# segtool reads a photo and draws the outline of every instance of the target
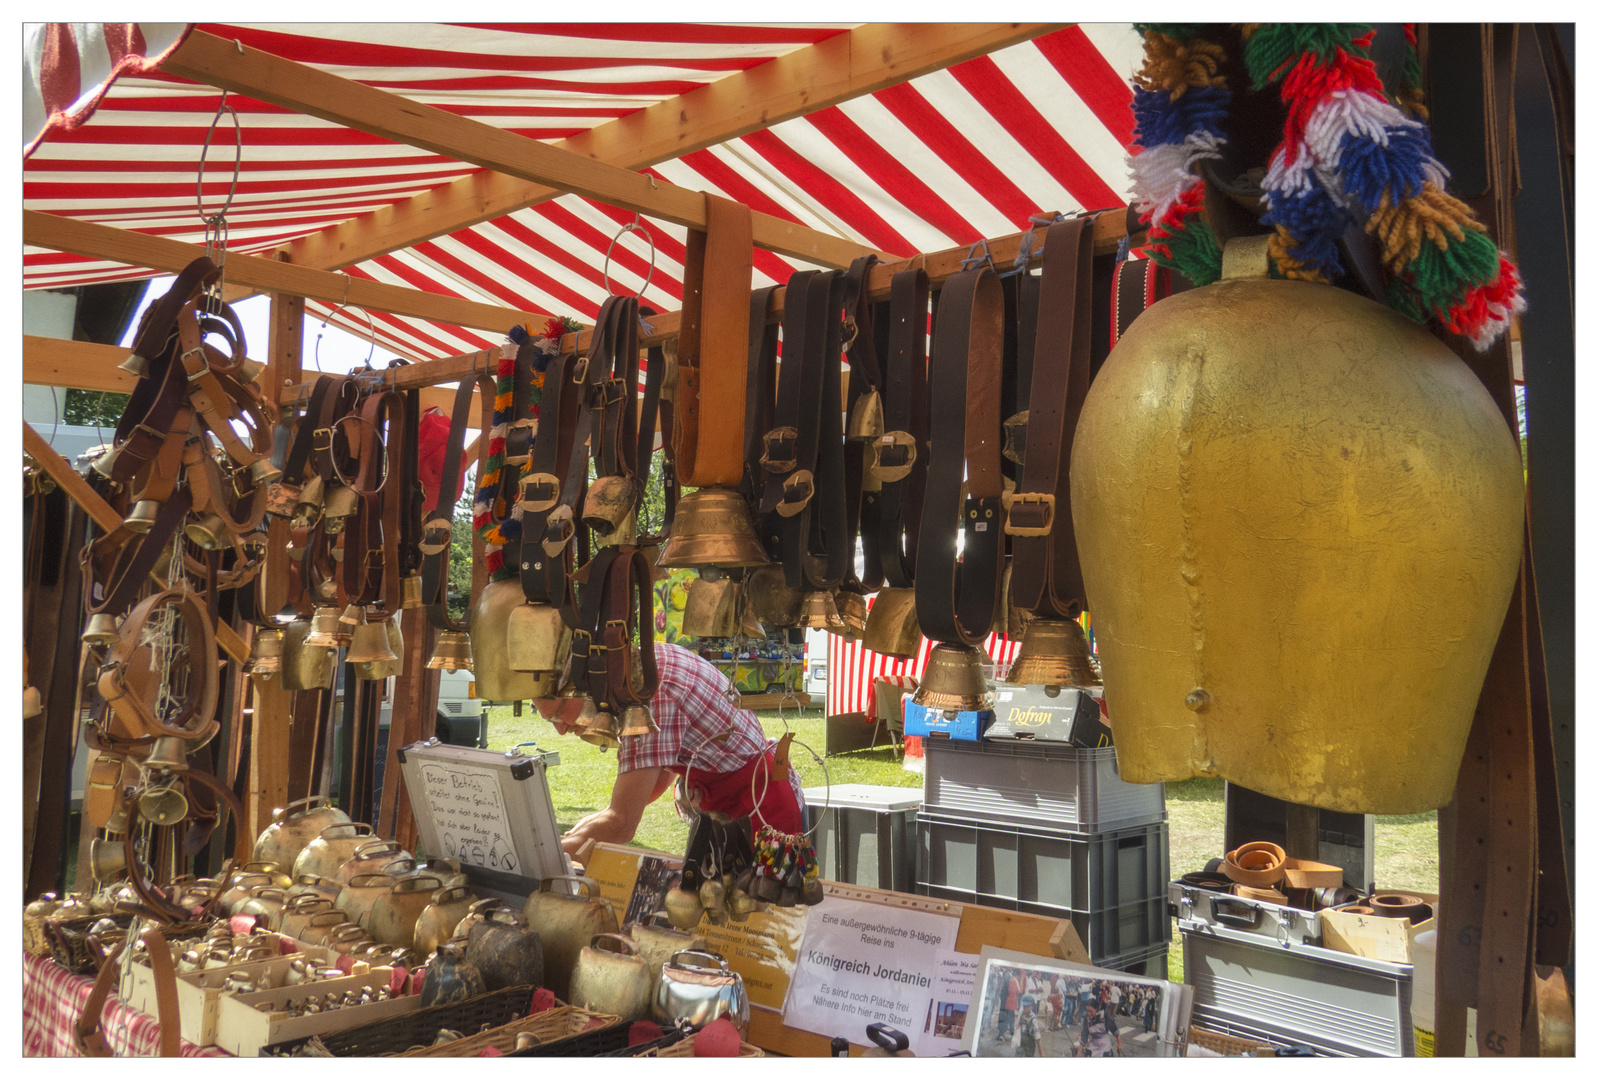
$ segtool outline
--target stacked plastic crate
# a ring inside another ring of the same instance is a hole
[[[1071,919],[1095,965],[1162,977],[1171,934],[1166,892],[1169,875],[1169,829],[1162,784],[1133,785],[1117,775],[1114,747],[1085,749],[1052,741],[927,739],[923,802],[917,822],[916,892],[925,895]]]

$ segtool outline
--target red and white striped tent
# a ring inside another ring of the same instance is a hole
[[[1132,130],[1130,76],[1140,61],[1139,38],[1126,23],[1068,26],[769,127],[649,164],[644,173],[683,187],[721,194],[769,214],[903,257],[1024,230],[1031,214],[1122,206],[1130,189],[1125,157]],[[558,144],[719,80],[776,61],[795,62],[853,25],[546,24],[203,24],[195,29],[526,136]],[[67,94],[47,55],[32,58],[27,70],[40,86],[57,85],[28,114],[49,128],[24,132],[24,207],[200,244],[205,230],[196,205],[196,169],[222,94],[126,56],[127,43],[148,39],[152,51],[168,47],[187,27],[110,28],[66,23],[76,35],[81,84]],[[609,281],[666,311],[680,307],[685,229],[645,217],[656,251],[635,231],[613,240],[634,214],[568,194],[431,237],[355,262],[348,274],[436,293],[591,321],[607,291],[604,270],[610,248]],[[481,178],[482,168],[238,95],[226,96],[238,115],[240,176],[228,218],[230,251],[258,254],[295,244],[291,257],[339,230],[406,232],[406,221]],[[498,345],[498,335],[373,311],[379,348],[415,360],[438,358]],[[145,268],[25,246],[24,288],[60,287],[149,276]],[[233,123],[224,119],[216,129],[203,184],[207,210],[221,205],[233,176]],[[755,285],[785,281],[802,261],[757,250]],[[335,325],[365,336],[367,317],[357,310],[337,312]],[[310,301],[308,312],[324,318],[336,305]]]

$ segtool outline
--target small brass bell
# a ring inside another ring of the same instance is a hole
[[[551,605],[522,603],[510,610],[506,628],[506,647],[509,666],[513,671],[530,673],[543,672],[558,672],[563,669],[570,654],[572,632],[563,619],[558,608]]]
[[[292,516],[295,527],[307,527],[315,522],[321,515],[324,501],[324,482],[319,474],[313,474],[300,489]]]
[[[284,646],[282,630],[268,629],[257,631],[252,647],[247,667],[250,675],[262,680],[271,680],[281,671]]]
[[[885,434],[886,430],[880,393],[876,389],[867,391],[859,397],[849,417],[846,439],[858,441],[872,441]]]
[[[124,527],[131,532],[141,535],[148,534],[159,512],[161,504],[152,500],[139,500],[123,522]]]
[[[110,614],[102,612],[91,616],[87,627],[82,635],[82,639],[85,643],[93,645],[108,645],[116,641],[119,636],[115,617]]]
[[[653,719],[651,711],[644,705],[630,705],[623,712],[623,724],[618,737],[640,736],[660,731],[658,724]]]
[[[840,590],[834,599],[837,612],[843,624],[843,628],[840,634],[846,641],[858,641],[864,636],[868,614],[867,604],[864,596],[860,593],[849,590]]]
[[[770,562],[756,534],[748,504],[738,492],[728,489],[707,487],[688,494],[678,503],[670,536],[661,549],[657,565],[668,568],[717,566],[721,567],[745,567],[762,566]]]
[[[342,635],[348,635],[357,627],[367,622],[365,607],[352,601],[340,614],[338,620],[339,628],[336,632]]]
[[[806,597],[802,591],[787,586],[784,569],[776,564],[757,568],[745,578],[744,587],[750,611],[766,627],[780,628],[798,626]]]
[[[590,723],[581,731],[580,736],[583,740],[597,746],[612,748],[620,748],[619,735],[614,715],[608,710],[599,711],[596,706],[596,711]]]
[[[425,605],[422,593],[422,577],[418,574],[405,575],[401,580],[402,594],[402,609],[411,609],[424,607]]]
[[[96,838],[91,840],[89,856],[91,873],[94,879],[99,882],[111,881],[126,872],[126,845],[124,841],[113,841]]]
[[[702,570],[699,578],[690,584],[683,614],[682,626],[684,635],[706,638],[720,638],[731,637],[739,627],[736,618],[740,591],[736,583],[721,574],[718,568],[708,567]]]
[[[196,520],[186,523],[184,532],[188,540],[206,550],[220,550],[228,545],[228,530],[222,518],[217,513],[208,513]]]
[[[268,485],[279,482],[282,476],[281,470],[268,457],[262,457],[253,462],[249,468],[252,485],[258,487],[264,484]]]
[[[248,384],[255,382],[267,366],[265,362],[254,360],[247,357],[236,366],[234,373],[235,377],[241,382]]]
[[[452,672],[463,670],[470,671],[472,666],[471,652],[469,635],[465,632],[447,631],[440,634],[433,654],[426,665],[429,670],[446,670]]]
[[[983,671],[986,656],[975,648],[939,642],[932,648],[919,685],[912,698],[915,704],[940,711],[980,711],[992,708],[993,696]]]
[[[1007,682],[1017,685],[1068,686],[1089,687],[1103,685],[1090,664],[1090,653],[1085,632],[1079,623],[1071,619],[1033,618],[1027,627],[1020,650],[1008,673]]]
[[[638,500],[638,486],[632,478],[620,476],[601,476],[592,481],[588,487],[581,516],[584,525],[598,533],[613,533],[623,524],[636,507]]]
[[[824,590],[815,590],[805,596],[798,624],[807,629],[821,629],[831,633],[842,635],[844,631],[844,623],[838,613],[833,594]]]
[[[869,612],[863,637],[866,649],[885,655],[901,658],[915,658],[919,653],[922,638],[915,606],[915,589],[907,588],[885,588],[878,592]]]
[[[176,736],[161,736],[155,740],[144,762],[145,770],[153,772],[167,770],[181,771],[188,769],[188,757],[187,740]]]
[[[140,816],[157,826],[170,826],[180,822],[188,815],[189,805],[178,784],[168,783],[159,786],[148,788],[139,795],[138,801]]]
[[[311,647],[336,649],[340,644],[340,618],[337,609],[331,606],[319,606],[314,609],[309,632],[304,639],[304,644]]]
[[[386,621],[366,622],[354,628],[346,658],[347,662],[355,665],[356,678],[369,679],[386,678],[399,663],[399,658],[391,648]]]
[[[148,359],[137,353],[132,353],[118,365],[118,368],[137,377],[142,377],[148,371]]]
[[[356,513],[359,507],[360,497],[353,488],[341,485],[334,488],[326,494],[323,508],[324,528],[330,534],[336,534],[344,529],[348,519]]]
[[[113,471],[116,460],[120,452],[120,447],[112,447],[104,452],[92,463],[91,468],[98,474],[107,479],[113,479]]]

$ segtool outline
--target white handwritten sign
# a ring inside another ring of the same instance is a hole
[[[431,805],[444,857],[458,859],[463,863],[514,874],[519,866],[512,833],[507,821],[497,773],[484,769],[450,763],[426,762],[421,767],[425,797]]]

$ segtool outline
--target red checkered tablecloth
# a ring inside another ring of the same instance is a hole
[[[24,1056],[78,1056],[71,1031],[91,993],[93,978],[74,975],[47,958],[24,955],[22,1006]],[[101,1018],[107,1044],[117,1056],[155,1056],[159,1051],[160,1027],[155,1019],[125,1006],[114,994],[108,998]],[[184,1040],[179,1047],[182,1056],[229,1056],[217,1047],[199,1048]]]

